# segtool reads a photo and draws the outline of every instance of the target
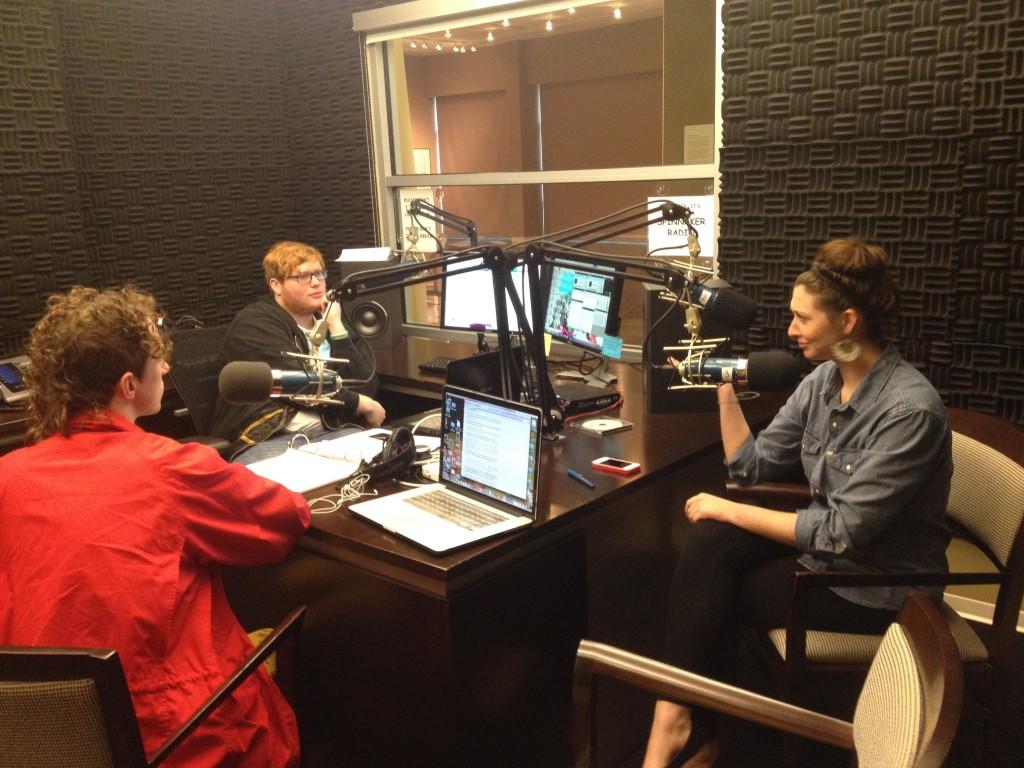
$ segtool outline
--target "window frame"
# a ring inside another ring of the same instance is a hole
[[[392,116],[401,112],[388,81],[388,44],[397,39],[441,31],[450,26],[487,23],[588,5],[597,5],[608,0],[561,0],[557,2],[522,0],[501,3],[484,0],[415,0],[411,2],[353,13],[353,28],[360,36],[375,202],[375,220],[381,243],[399,242],[400,213],[396,204],[400,189],[414,187],[475,186],[683,180],[711,180],[714,203],[715,254],[719,235],[720,154],[722,143],[722,100],[723,0],[715,0],[714,137],[713,163],[545,171],[541,170],[438,174],[401,174],[395,172],[395,147],[400,145],[399,127],[392,123]],[[408,323],[403,316],[403,327],[420,335],[451,338],[461,333],[426,324]],[[640,360],[640,345],[627,344],[623,351],[623,360]]]

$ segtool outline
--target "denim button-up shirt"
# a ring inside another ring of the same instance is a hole
[[[744,485],[778,478],[801,463],[812,493],[812,501],[806,509],[797,510],[796,537],[801,564],[814,571],[826,570],[852,572],[920,571],[941,572],[948,570],[945,553],[949,538],[945,517],[952,471],[951,434],[945,409],[932,384],[889,346],[845,405],[840,402],[841,377],[834,362],[823,363],[805,378],[769,426],[754,439],[748,439],[728,467],[731,478]],[[835,588],[842,597],[869,607],[899,609],[908,587],[865,588]]]

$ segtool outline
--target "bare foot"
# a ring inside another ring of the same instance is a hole
[[[692,724],[690,709],[674,703],[660,700],[656,702],[651,730],[642,768],[665,768],[670,762],[685,746],[690,736]]]
[[[698,752],[684,764],[682,768],[713,768],[719,757],[719,749],[717,741],[709,741],[702,745]]]

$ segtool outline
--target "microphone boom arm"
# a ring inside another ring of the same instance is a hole
[[[476,224],[471,220],[457,215],[438,207],[421,199],[414,199],[410,204],[408,210],[410,215],[415,219],[420,215],[443,226],[448,226],[462,232],[469,238],[471,247],[476,247],[478,243],[478,236]]]
[[[346,302],[366,295],[428,282],[437,278],[442,269],[446,275],[455,275],[487,268],[492,272],[503,398],[512,400],[514,367],[506,296],[513,309],[529,356],[526,375],[536,374],[536,382],[524,394],[542,408],[545,433],[552,434],[561,426],[562,414],[548,376],[543,340],[544,309],[537,300],[533,302],[532,317],[528,319],[511,271],[519,265],[526,268],[532,296],[542,296],[541,269],[547,266],[567,266],[578,270],[581,257],[598,268],[586,270],[611,278],[644,281],[659,280],[674,294],[680,297],[692,281],[677,265],[650,257],[635,258],[587,252],[579,249],[586,245],[665,221],[682,220],[690,231],[691,209],[665,200],[656,200],[630,207],[593,221],[546,236],[519,241],[506,248],[476,246],[428,260],[354,272],[344,278],[328,292],[330,298]],[[413,201],[409,208],[425,213],[441,210],[421,201]],[[589,238],[577,243],[568,242],[578,238]],[[461,219],[443,211],[446,217]],[[463,264],[476,259],[475,264]]]

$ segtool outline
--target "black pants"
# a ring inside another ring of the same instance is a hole
[[[728,524],[705,520],[690,526],[677,562],[671,589],[667,625],[666,660],[673,665],[718,679],[726,678],[738,626],[769,628],[785,626],[792,593],[793,572],[805,569],[797,563],[797,550]],[[848,601],[826,588],[812,590],[809,601],[808,628],[838,631],[883,632],[895,618],[897,611],[865,607]]]

